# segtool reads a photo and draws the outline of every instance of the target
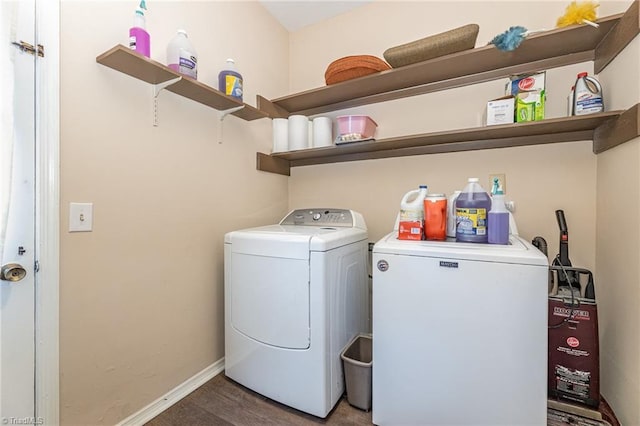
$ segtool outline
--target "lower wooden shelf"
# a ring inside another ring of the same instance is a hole
[[[290,176],[290,167],[374,159],[440,153],[523,146],[587,140],[593,140],[595,153],[601,152],[639,136],[639,109],[637,104],[625,111],[611,111],[595,114],[548,119],[542,121],[472,128],[383,139],[371,142],[363,142],[271,154],[257,153],[257,169]]]

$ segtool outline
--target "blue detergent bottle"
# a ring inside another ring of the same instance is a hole
[[[487,215],[491,208],[491,199],[489,195],[481,186],[478,178],[469,178],[468,183],[456,200],[456,242],[488,243],[487,224]]]
[[[227,59],[225,69],[220,72],[218,76],[218,86],[219,90],[229,96],[231,96],[242,102],[243,98],[243,79],[241,75],[237,70],[233,59]]]

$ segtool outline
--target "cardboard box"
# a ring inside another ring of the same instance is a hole
[[[423,240],[424,232],[424,221],[400,221],[399,226],[398,239],[403,240]]]
[[[509,124],[514,122],[515,102],[515,98],[512,96],[506,96],[501,98],[495,99],[487,102],[486,117],[486,126],[492,125]]]
[[[545,109],[546,93],[545,88],[546,72],[541,73],[512,76],[506,87],[506,94],[511,95],[515,97],[515,121],[519,122],[536,121],[543,120],[545,116]]]

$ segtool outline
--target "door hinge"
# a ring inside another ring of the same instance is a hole
[[[35,47],[31,44],[21,40],[22,41],[16,42],[12,42],[12,44],[22,51],[28,53],[32,55],[36,55],[36,47]],[[37,46],[37,56],[42,57],[44,57],[44,46],[39,44]]]
[[[37,260],[35,260],[34,265],[34,271],[35,273],[39,272],[40,266],[39,261]]]

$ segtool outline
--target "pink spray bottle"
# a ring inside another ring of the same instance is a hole
[[[129,31],[129,48],[147,57],[150,57],[150,36],[146,29],[146,22],[143,10],[146,10],[145,0],[141,0],[139,7],[136,10],[134,14],[134,22]]]

